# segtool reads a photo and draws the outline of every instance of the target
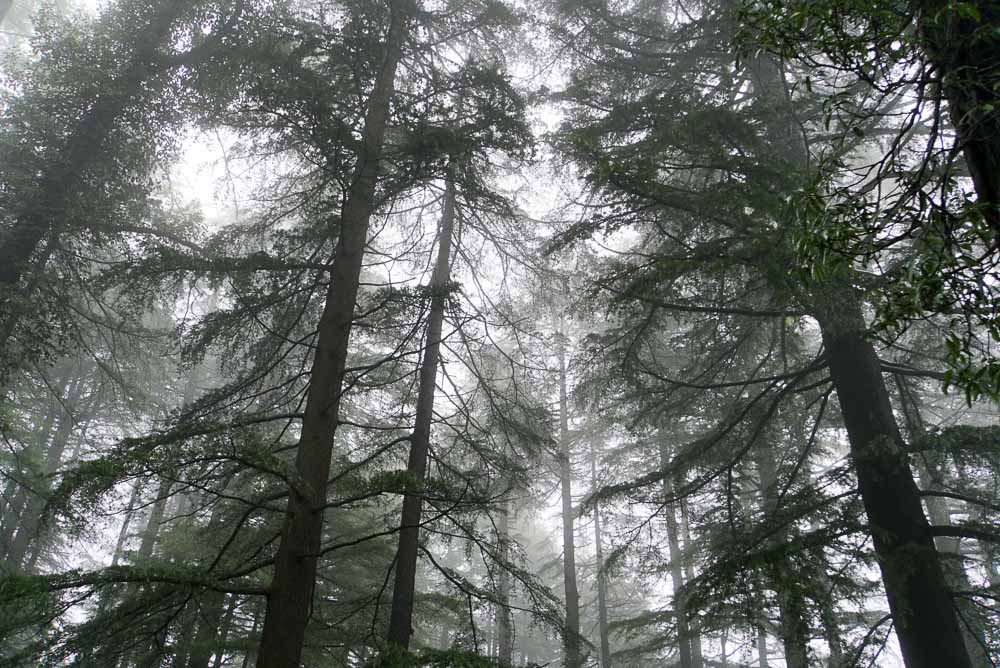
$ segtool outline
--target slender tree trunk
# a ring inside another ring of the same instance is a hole
[[[153,558],[156,545],[160,537],[160,531],[166,512],[167,501],[170,496],[173,485],[173,481],[161,480],[158,485],[155,498],[141,536],[139,548],[136,554],[136,561],[141,564]],[[166,628],[160,635],[151,639],[132,656],[124,655],[122,666],[134,665],[140,668],[157,664],[162,657],[161,649],[164,644]],[[126,592],[138,593],[143,585],[131,585],[126,588]]]
[[[667,532],[671,579],[673,583],[673,603],[676,622],[680,668],[694,668],[694,661],[691,646],[691,638],[684,592],[685,580],[683,570],[683,557],[680,545],[675,503],[668,503],[664,508]],[[670,447],[666,441],[667,433],[662,433],[659,439],[659,454],[661,471],[667,471],[670,464]],[[665,498],[673,498],[673,486],[670,475],[663,478],[663,490]]]
[[[498,546],[499,560],[498,589],[497,620],[498,649],[497,658],[501,666],[508,666],[513,665],[514,633],[511,611],[509,607],[510,589],[510,576],[507,566],[510,556],[509,502],[505,501],[499,515],[498,522]]]
[[[342,209],[340,235],[337,242],[325,306],[322,314],[296,459],[296,470],[304,486],[290,488],[286,516],[269,593],[257,663],[259,668],[298,668],[312,605],[333,446],[336,431],[350,336],[370,218],[375,210],[375,193],[397,66],[401,58],[413,0],[393,0],[390,4],[390,23],[384,49],[385,56],[368,102],[362,145],[354,175]]]
[[[32,438],[28,448],[32,451],[48,453],[53,428],[64,413],[63,400],[70,387],[73,373],[71,365],[64,360],[53,368],[47,384],[52,390],[47,398],[45,412],[40,425],[33,429]],[[9,557],[15,536],[23,521],[23,513],[30,494],[30,475],[23,465],[18,465],[17,479],[11,479],[5,487],[3,498],[2,525],[0,529],[0,553],[6,561]]]
[[[253,642],[258,632],[260,626],[261,616],[261,610],[258,602],[254,601],[251,605],[252,609],[252,622],[248,637],[248,643],[249,648],[246,652],[241,663],[241,668],[255,668],[257,665],[257,652],[254,648]]]
[[[0,0],[0,26],[3,23],[13,4],[13,0]]]
[[[4,493],[3,527],[0,533],[0,547],[5,560],[12,560],[12,551],[15,537],[23,522],[25,506],[28,501],[30,492],[27,485],[22,481],[11,480]],[[41,427],[34,440],[40,450],[50,448],[49,440],[57,415],[63,410],[57,402],[53,402],[44,419]]]
[[[167,501],[170,496],[173,486],[172,481],[161,480],[158,485],[156,495],[143,531],[137,555],[140,561],[150,559],[153,555],[156,543],[159,537],[159,533],[165,514]]]
[[[759,668],[769,668],[769,663],[767,643],[767,634],[764,626],[762,623],[757,625],[756,641],[759,661],[758,662]]]
[[[566,605],[566,627],[564,633],[564,665],[568,668],[579,668],[582,664],[580,641],[580,626],[579,599],[575,560],[574,527],[574,514],[572,494],[572,477],[567,388],[567,372],[565,354],[565,338],[560,317],[558,361],[559,365],[559,421],[560,425],[559,438],[560,451],[559,458],[562,510],[564,586]]]
[[[971,667],[951,597],[907,459],[875,350],[865,336],[865,325],[857,296],[850,284],[828,281],[815,295],[814,304],[833,384],[837,392],[850,444],[850,449],[896,632],[907,668]]]
[[[211,668],[221,668],[226,652],[226,646],[231,628],[233,616],[239,600],[235,594],[229,595],[229,600],[218,636],[216,646],[215,657]]]
[[[594,529],[595,555],[597,570],[596,574],[598,594],[598,622],[600,645],[601,668],[612,668],[609,635],[607,603],[607,582],[604,567],[600,506],[599,502],[594,502]],[[598,487],[597,468],[597,454],[592,441],[590,447],[591,479],[592,490],[596,492]]]
[[[171,668],[188,668],[188,661],[192,651],[192,638],[197,620],[195,611],[190,603],[178,612],[176,618],[171,625],[176,629],[174,633],[176,638],[172,648],[173,654],[170,664]],[[157,666],[162,665],[162,657],[158,656],[157,646],[152,646],[147,654],[144,665]],[[166,640],[166,631],[164,631],[162,640]]]
[[[993,666],[986,649],[986,622],[978,606],[960,598],[955,602],[960,615],[960,625],[966,648],[973,665],[979,668],[989,668]],[[952,590],[969,591],[972,587],[963,563],[960,539],[951,537],[935,537],[934,541],[937,551],[942,555],[941,564],[946,581]],[[918,403],[909,386],[900,376],[896,375],[894,379],[900,398],[905,425],[911,442],[918,438],[926,431]],[[921,453],[923,462],[919,456],[915,462],[920,488],[927,490],[940,490],[942,486],[936,453]],[[925,502],[932,525],[946,526],[951,524],[951,513],[947,499],[939,497],[926,497]]]
[[[401,524],[395,568],[395,580],[387,638],[391,642],[408,649],[412,631],[412,621],[419,542],[419,527],[422,515],[423,483],[426,475],[437,375],[440,358],[440,347],[450,279],[450,257],[455,217],[456,197],[454,180],[448,176],[446,181],[440,228],[438,253],[430,284],[431,296],[424,350],[421,362],[414,429],[410,438],[410,447],[407,471],[417,488],[404,494]]]
[[[678,504],[680,510],[683,541],[682,558],[685,582],[691,582],[695,579],[694,564],[694,547],[691,536],[690,527],[689,508],[687,499],[681,498]],[[689,627],[693,667],[700,668],[704,665],[702,654],[701,639],[697,618],[689,615],[687,620]]]
[[[781,623],[780,629],[786,664],[787,668],[808,668],[809,663],[808,654],[809,629],[806,619],[807,610],[804,597],[800,587],[803,574],[795,572],[789,568],[786,562],[782,561],[769,565],[768,572],[771,587],[776,593]],[[760,477],[761,489],[765,514],[770,515],[776,511],[775,487],[777,482],[776,469],[772,450],[765,446],[754,451],[757,466]],[[780,544],[789,541],[786,530],[780,530],[774,533],[773,543]]]
[[[217,635],[226,610],[225,601],[226,595],[222,592],[208,591],[203,597],[196,616],[198,627],[186,666],[188,668],[209,668],[209,662],[218,645]]]
[[[829,650],[828,668],[845,668],[845,655],[836,608],[836,602],[833,596],[833,585],[825,569],[827,562],[821,546],[815,550],[813,558],[816,563],[820,565],[812,584],[816,593],[810,595],[818,609],[823,635]],[[816,524],[811,528],[818,529],[820,525]]]
[[[14,566],[21,566],[33,541],[37,538],[43,515],[48,501],[49,477],[58,467],[76,425],[77,416],[73,415],[83,390],[83,377],[78,377],[72,385],[64,402],[61,406],[61,413],[56,432],[46,451],[46,456],[42,466],[42,476],[36,483],[36,489],[30,492],[21,514],[20,524],[7,557],[7,561]]]
[[[118,565],[123,553],[125,543],[128,537],[128,532],[134,512],[135,506],[138,499],[139,485],[133,482],[127,506],[123,523],[118,535],[114,552],[112,558],[112,566]]]

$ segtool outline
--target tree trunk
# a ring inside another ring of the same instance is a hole
[[[767,569],[771,587],[775,592],[779,609],[781,638],[787,668],[809,668],[808,654],[809,629],[806,619],[806,606],[800,583],[803,574],[794,572],[784,560],[770,565]],[[760,479],[764,510],[767,517],[776,511],[776,466],[771,449],[765,446],[756,449],[754,453]],[[772,544],[782,544],[788,541],[787,531],[781,529],[773,534]]]
[[[188,661],[192,651],[192,637],[196,623],[196,612],[188,601],[188,605],[179,610],[170,623],[171,627],[175,628],[174,634],[176,639],[171,649],[173,653],[170,664],[170,668],[188,668]],[[143,666],[161,666],[163,657],[159,655],[159,647],[164,647],[168,629],[162,629],[162,641],[158,641],[148,649]]]
[[[137,483],[133,483],[127,504],[123,523],[120,529],[112,558],[112,566],[117,566],[123,554],[125,543],[128,537],[128,530],[132,521],[135,507],[138,499],[139,486]]]
[[[993,666],[986,648],[986,622],[979,607],[964,599],[960,599],[955,602],[960,615],[959,622],[966,648],[973,665],[979,668],[988,668]],[[941,564],[947,583],[952,590],[970,591],[972,587],[963,563],[960,538],[935,536],[934,541],[937,551],[942,555]],[[899,395],[906,428],[911,442],[924,434],[925,428],[918,402],[905,379],[897,374],[894,378]],[[942,484],[936,452],[922,453],[915,461],[918,479],[921,488],[927,490],[942,490]],[[938,526],[951,525],[951,513],[947,498],[931,497],[924,498],[931,523]]]
[[[820,288],[814,298],[815,314],[820,326],[826,357],[847,430],[853,462],[896,632],[907,668],[971,667],[951,598],[907,459],[875,350],[865,336],[865,326],[858,297],[847,281],[835,282],[831,280]]]
[[[601,668],[611,668],[611,658],[608,623],[607,600],[607,583],[604,565],[600,508],[599,502],[594,503],[594,532],[597,588],[598,592],[598,614]],[[591,486],[594,493],[598,489],[597,466],[597,455],[592,441],[590,447],[591,479]]]
[[[581,662],[579,600],[575,561],[574,526],[574,514],[572,495],[572,478],[567,389],[567,373],[565,355],[565,337],[560,320],[558,360],[559,366],[559,427],[559,460],[562,510],[564,585],[566,604],[566,626],[564,632],[564,667],[569,668],[580,668]]]
[[[226,609],[225,604],[226,594],[222,592],[208,591],[203,596],[196,615],[198,627],[186,666],[186,668],[209,668],[209,662],[218,645],[217,638],[219,627]]]
[[[997,91],[1000,87],[1000,70],[997,66],[996,36],[986,34],[1000,24],[1000,5],[994,0],[972,0],[967,6],[975,11],[964,12],[956,5],[940,0],[923,0],[918,21],[919,32],[930,61],[935,67],[957,136],[957,145],[962,149],[985,219],[995,234],[1000,234],[1000,107],[996,105]]]
[[[228,640],[233,618],[238,601],[238,597],[234,594],[229,596],[229,600],[218,636],[215,653],[215,657],[212,668],[221,668],[225,656],[226,644]]]
[[[150,559],[153,555],[154,549],[159,536],[159,531],[165,514],[167,500],[170,496],[173,485],[172,481],[161,480],[158,485],[156,495],[140,541],[140,545],[137,554],[140,561]]]
[[[33,431],[31,441],[27,444],[29,449],[47,453],[53,428],[63,414],[63,399],[71,385],[73,373],[72,364],[65,360],[53,367],[46,384],[50,389],[41,423]],[[28,500],[30,485],[25,483],[30,476],[23,465],[18,464],[17,477],[12,477],[5,487],[3,495],[2,528],[0,528],[0,556],[8,560],[15,536],[22,522],[23,511]],[[27,453],[28,449],[21,452]]]
[[[350,336],[370,218],[375,209],[375,195],[396,70],[402,55],[412,0],[393,0],[390,4],[390,24],[384,48],[385,56],[369,99],[361,148],[355,172],[342,209],[340,234],[336,246],[325,306],[322,314],[296,459],[296,470],[304,487],[295,486],[290,489],[285,520],[269,593],[257,663],[259,668],[298,668],[311,610],[333,445],[336,431]]]
[[[456,195],[454,180],[449,176],[446,181],[440,228],[439,249],[430,284],[431,298],[423,356],[421,362],[414,429],[411,435],[407,472],[416,488],[404,494],[402,516],[395,567],[395,579],[387,639],[405,649],[408,648],[412,632],[412,621],[419,542],[419,527],[422,515],[423,484],[425,477],[430,441],[437,373],[440,359],[440,347],[450,279],[450,256],[455,217]]]
[[[254,601],[251,605],[252,611],[252,623],[248,638],[248,645],[251,649],[247,650],[241,663],[241,668],[255,668],[257,665],[257,653],[253,648],[253,641],[258,632],[260,624],[261,611],[258,601]]]
[[[666,521],[671,578],[673,585],[673,602],[676,622],[680,668],[695,668],[691,646],[691,638],[684,592],[685,580],[683,570],[683,557],[680,545],[675,503],[667,503],[664,509]],[[666,440],[667,432],[659,437],[659,454],[661,471],[667,471],[670,464],[670,450]],[[663,478],[663,487],[664,497],[668,499],[673,498],[673,485],[669,475]]]
[[[769,668],[769,662],[767,644],[767,637],[765,627],[763,623],[759,623],[757,626],[756,642],[757,646],[759,660],[758,662],[759,668]]]
[[[105,87],[106,92],[97,96],[59,153],[60,159],[40,175],[39,185],[18,214],[12,226],[0,236],[0,284],[6,284],[5,297],[0,303],[0,311],[6,311],[14,291],[12,286],[19,282],[38,246],[48,232],[56,232],[73,198],[84,185],[87,171],[106,157],[106,145],[113,129],[127,109],[136,104],[144,92],[146,84],[155,70],[164,66],[158,51],[169,39],[173,24],[187,4],[182,2],[169,2],[156,5],[148,24],[137,42],[130,61],[117,78]],[[4,349],[7,340],[1,340],[0,350]],[[6,318],[14,318],[14,313],[5,313]]]
[[[83,391],[83,377],[79,376],[73,383],[61,405],[61,411],[56,432],[46,451],[45,460],[42,464],[42,475],[36,483],[36,488],[28,493],[27,501],[21,513],[20,524],[6,559],[9,564],[18,567],[22,565],[29,548],[37,537],[48,499],[49,485],[49,478],[57,469],[76,425],[77,416],[73,414]]]
[[[499,515],[498,522],[498,546],[499,560],[498,591],[497,620],[498,649],[497,658],[501,666],[509,666],[513,665],[514,634],[511,611],[509,607],[510,589],[510,575],[507,568],[510,556],[509,502],[505,501]]]
[[[865,336],[866,330],[860,298],[848,277],[828,266],[829,277],[810,286],[810,310],[819,323],[826,359],[841,407],[854,466],[896,632],[907,668],[971,668],[955,611],[907,459],[875,349]],[[779,60],[762,56],[754,60],[750,71],[756,95],[775,107],[774,119],[767,129],[777,154],[808,175],[809,158]]]
[[[694,566],[694,550],[690,530],[690,525],[688,501],[682,498],[678,504],[680,510],[683,539],[682,560],[683,561],[685,582],[690,582],[695,579]],[[699,631],[698,619],[689,615],[687,620],[689,627],[692,658],[694,668],[701,668],[704,664],[702,656],[701,637]]]
[[[5,489],[3,499],[5,503],[3,511],[3,525],[0,531],[0,553],[9,561],[15,537],[23,521],[23,513],[30,493],[27,486],[23,480],[11,480]],[[34,440],[39,449],[49,448],[49,437],[56,422],[56,416],[62,411],[61,407],[57,401],[53,401]],[[25,471],[20,471],[19,475],[25,475]]]

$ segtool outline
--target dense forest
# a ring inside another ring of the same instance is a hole
[[[1000,664],[1000,8],[994,0],[543,0],[0,0],[0,667],[160,668],[825,667],[983,668]]]

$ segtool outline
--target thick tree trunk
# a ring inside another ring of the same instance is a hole
[[[324,311],[322,315],[296,460],[296,470],[304,486],[290,489],[286,516],[269,593],[257,663],[258,668],[298,668],[311,610],[333,445],[336,431],[350,336],[370,218],[375,210],[375,193],[397,66],[401,58],[413,0],[393,0],[390,4],[390,23],[384,49],[385,56],[368,103],[362,145],[354,176],[342,209],[340,235],[336,246]]]
[[[421,362],[414,429],[410,438],[410,447],[407,471],[417,488],[404,494],[401,523],[395,567],[395,579],[387,638],[391,642],[408,649],[412,631],[412,621],[419,542],[419,527],[422,515],[423,490],[419,487],[425,479],[428,455],[441,342],[450,276],[450,256],[455,217],[456,197],[454,181],[449,177],[446,182],[440,228],[438,253],[430,284],[431,298],[426,332],[425,345]]]
[[[611,668],[611,657],[609,635],[607,603],[607,583],[604,565],[600,503],[595,501],[594,508],[594,532],[597,588],[598,592],[598,625],[600,644],[600,652],[601,668]],[[591,488],[595,493],[598,489],[597,466],[597,454],[592,441],[590,447],[591,481]]]
[[[896,632],[907,668],[971,667],[952,601],[907,459],[875,350],[865,336],[865,327],[858,296],[847,282],[827,281],[814,295],[815,314],[820,325],[826,357],[847,430],[853,462]]]
[[[971,668],[958,620],[908,462],[875,349],[865,336],[866,328],[861,308],[862,302],[848,276],[837,276],[830,267],[831,276],[811,287],[811,311],[819,323],[826,357],[848,435],[853,462],[897,636],[907,668]],[[776,153],[807,175],[809,159],[779,61],[763,56],[753,61],[751,75],[756,95],[775,108],[774,120],[767,129]]]
[[[694,668],[695,664],[691,646],[691,638],[684,592],[685,580],[683,569],[683,556],[680,543],[676,512],[676,504],[668,502],[664,509],[667,533],[671,578],[673,585],[673,600],[676,622],[680,668]],[[666,439],[667,434],[663,433],[659,439],[659,454],[661,471],[667,471],[670,465],[670,447]],[[668,474],[663,480],[664,497],[669,499],[673,497],[673,486],[671,478]]]
[[[566,624],[564,632],[564,667],[569,668],[580,668],[582,661],[580,642],[580,626],[579,599],[575,561],[574,524],[574,512],[572,494],[572,476],[568,408],[567,381],[567,372],[565,356],[565,337],[561,325],[558,334],[560,338],[558,354],[559,372],[559,444],[560,448],[559,461],[562,508],[564,588],[566,604]]]

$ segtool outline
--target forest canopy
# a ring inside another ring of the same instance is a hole
[[[0,0],[0,667],[157,668],[813,667],[983,668],[1000,665],[1000,9],[991,0],[553,0],[531,3],[485,0]]]

